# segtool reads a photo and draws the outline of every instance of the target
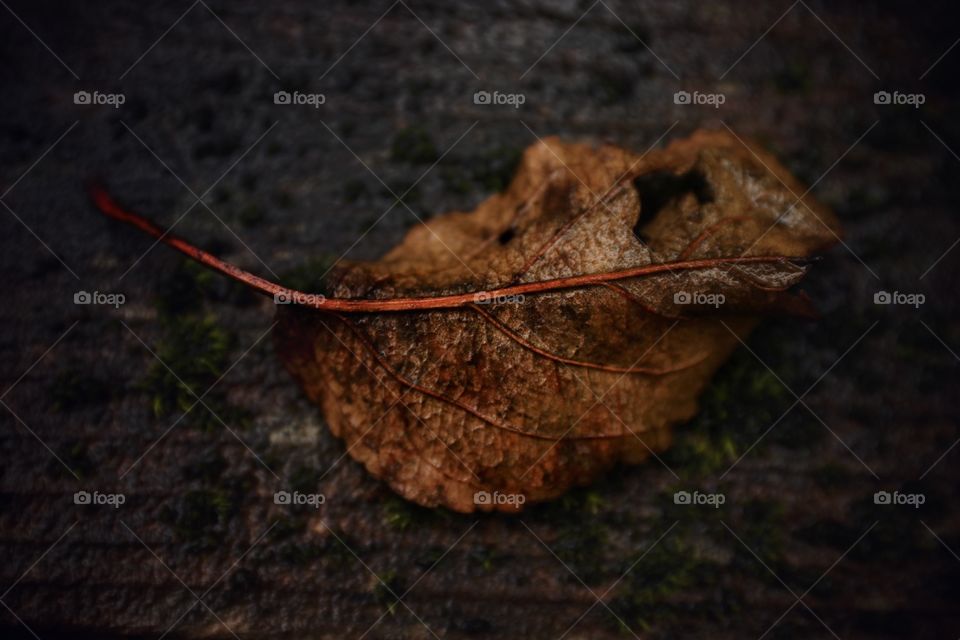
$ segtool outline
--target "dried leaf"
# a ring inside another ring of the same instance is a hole
[[[311,399],[321,405],[332,432],[345,440],[350,455],[404,497],[427,506],[442,505],[458,511],[519,509],[523,504],[550,499],[596,478],[619,462],[638,463],[669,446],[672,427],[694,416],[698,396],[711,376],[763,314],[811,314],[807,298],[787,291],[805,275],[805,257],[831,244],[840,230],[832,214],[807,196],[796,198],[806,190],[772,157],[724,133],[702,132],[641,157],[616,147],[566,144],[551,138],[529,148],[511,185],[469,213],[449,213],[416,228],[380,261],[338,265],[327,280],[328,297],[308,298],[240,271],[177,239],[167,241],[201,261],[270,295],[292,295],[298,304],[278,305],[277,354]],[[158,236],[162,230],[116,206],[103,192],[94,192],[101,210]]]

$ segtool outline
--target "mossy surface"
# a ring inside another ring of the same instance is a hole
[[[434,162],[439,158],[439,153],[433,139],[426,129],[414,125],[401,130],[395,135],[391,147],[391,157],[394,161],[412,164],[426,164]]]
[[[397,531],[405,531],[413,527],[434,526],[440,523],[450,521],[454,516],[446,510],[425,508],[405,500],[392,493],[385,496],[382,505],[382,520],[387,527]]]
[[[235,301],[237,296],[247,294],[238,290],[235,284],[225,284],[211,272],[187,260],[163,282],[156,300],[160,338],[152,349],[156,357],[150,362],[146,374],[135,386],[147,393],[153,415],[157,418],[177,420],[181,414],[184,423],[204,431],[210,431],[225,424],[233,428],[245,426],[249,418],[248,413],[226,400],[226,386],[221,384],[221,378],[228,371],[236,344],[235,334],[219,322],[218,318],[210,310],[208,297],[221,301]]]
[[[702,604],[695,606],[682,598],[685,591],[710,592],[718,586],[725,569],[722,565],[703,557],[697,547],[686,540],[683,535],[669,535],[654,546],[649,545],[624,561],[622,572],[627,574],[618,585],[610,606],[620,619],[611,618],[610,623],[622,628],[623,622],[632,630],[649,630],[655,623],[674,622],[681,616],[695,612],[700,616],[707,614]],[[731,607],[734,603],[727,601],[727,607]]]
[[[229,357],[233,344],[233,336],[217,323],[212,315],[198,316],[180,316],[163,320],[163,337],[155,349],[158,361],[151,365],[140,386],[150,394],[151,409],[157,418],[167,418],[175,412],[188,413],[184,419],[187,423],[203,429],[211,429],[222,421],[237,416],[225,406],[222,392],[214,392],[203,398],[203,394],[222,376],[229,364]]]
[[[745,349],[740,349],[719,371],[700,399],[701,410],[690,424],[678,428],[676,444],[663,456],[667,464],[683,477],[701,477],[724,471],[761,438],[766,431],[772,427],[767,444],[761,441],[760,446],[775,442],[777,428],[787,431],[784,424],[774,426],[774,422],[785,413],[791,404],[792,396],[775,375]]]
[[[405,590],[403,579],[393,570],[389,570],[378,575],[372,589],[372,594],[375,601],[383,608],[384,612],[391,615],[395,613],[400,603],[399,598],[404,594]]]

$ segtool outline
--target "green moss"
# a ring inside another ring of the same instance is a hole
[[[374,598],[378,604],[382,606],[386,612],[392,615],[394,613],[399,602],[398,597],[404,593],[405,589],[402,581],[395,571],[391,570],[379,575],[379,579],[375,583],[372,590]]]
[[[138,387],[149,394],[149,401],[155,416],[166,418],[177,412],[185,412],[198,401],[195,395],[202,396],[227,369],[231,350],[235,341],[233,335],[220,325],[212,315],[203,311],[209,299],[226,300],[238,295],[249,295],[238,285],[225,283],[208,270],[190,261],[185,261],[160,285],[156,303],[162,334],[154,350],[160,361],[152,361],[145,377],[139,382]],[[183,420],[188,424],[207,430],[220,424],[214,414],[232,427],[243,426],[249,416],[225,401],[225,390],[217,386]]]
[[[427,509],[414,504],[392,494],[383,501],[383,521],[389,528],[399,531],[404,531],[415,525],[422,525],[431,521],[435,515],[433,510]]]
[[[391,146],[391,157],[395,161],[411,164],[428,164],[436,161],[440,157],[437,149],[428,132],[420,127],[412,126],[399,131],[396,135]]]
[[[554,524],[561,525],[573,520],[583,519],[587,515],[595,516],[601,512],[606,505],[603,489],[610,489],[615,481],[611,479],[605,479],[602,484],[584,488],[579,488],[568,492],[559,498],[536,508],[536,514]]]
[[[739,349],[720,370],[701,398],[701,409],[691,424],[680,429],[676,445],[666,452],[664,459],[676,472],[688,480],[723,472],[756,442],[790,406],[792,395],[768,369],[745,349]],[[757,446],[761,448],[777,441],[777,429],[788,432],[787,425],[781,422]],[[809,431],[793,441],[805,444],[811,435]]]
[[[640,551],[623,562],[622,573],[633,567],[624,579],[618,586],[610,606],[632,630],[649,630],[655,623],[660,624],[686,614],[689,605],[683,597],[685,592],[695,590],[701,593],[710,593],[719,583],[724,570],[722,566],[712,561],[702,558],[697,548],[685,541],[683,536],[674,531],[669,534],[644,556],[644,551]],[[699,602],[694,608],[701,616],[705,612]],[[618,622],[611,618],[611,622],[619,626]]]
[[[414,521],[414,514],[411,507],[404,501],[396,498],[386,500],[383,505],[384,517],[384,521],[388,527],[396,530],[403,531],[409,528]]]
[[[673,505],[671,496],[661,522],[677,521],[675,527],[644,556],[645,548],[622,560],[617,570],[619,575],[633,567],[617,588],[610,606],[633,631],[680,626],[694,618],[719,623],[727,622],[746,606],[744,589],[757,580],[771,584],[780,584],[735,537],[729,534],[719,522],[721,517],[760,558],[779,575],[795,577],[785,562],[784,506],[776,502],[752,501],[732,510],[699,509]]]
[[[590,584],[598,583],[610,574],[606,553],[610,537],[608,527],[601,514],[605,505],[601,486],[571,491],[554,501],[532,509],[530,520],[538,520],[550,526],[554,534],[553,541],[547,541],[554,553],[581,579]]]
[[[663,457],[666,463],[677,472],[687,477],[702,477],[723,471],[736,460],[738,454],[736,445],[731,435],[722,433],[718,434],[699,432],[682,433],[673,448],[666,453]]]
[[[492,570],[497,563],[503,559],[497,547],[490,545],[484,545],[471,548],[467,554],[468,560],[471,564],[479,568],[484,572],[488,572]]]
[[[197,396],[201,396],[224,372],[229,364],[228,357],[233,341],[232,335],[218,325],[212,315],[202,317],[188,316],[173,316],[163,320],[163,335],[155,350],[160,362],[153,362],[140,386],[150,394],[153,411],[156,417],[167,417],[176,411],[185,412],[197,402]],[[220,423],[204,404],[224,421],[235,421],[243,417],[222,402],[222,393],[216,390],[205,398],[203,404],[196,406],[184,420],[205,430]]]

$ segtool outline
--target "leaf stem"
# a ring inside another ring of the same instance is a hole
[[[496,299],[508,296],[538,294],[599,285],[610,282],[670,272],[716,268],[723,265],[773,263],[804,264],[809,258],[778,256],[755,256],[723,257],[650,264],[622,270],[581,275],[524,283],[465,293],[431,296],[386,298],[382,299],[334,298],[294,290],[262,278],[225,261],[193,245],[144,217],[120,206],[101,185],[90,186],[90,195],[95,205],[104,215],[135,227],[202,264],[239,282],[262,294],[301,306],[330,312],[363,313],[398,312],[464,308],[484,299]]]

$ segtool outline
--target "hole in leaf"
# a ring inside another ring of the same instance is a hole
[[[691,170],[679,175],[668,171],[656,171],[640,176],[634,180],[634,185],[637,190],[640,201],[640,212],[633,230],[635,236],[643,242],[648,242],[649,238],[641,229],[652,222],[658,213],[671,202],[687,194],[693,194],[700,204],[712,202],[714,198],[711,186],[702,172]]]
[[[498,241],[500,245],[505,245],[511,241],[515,235],[515,230],[512,228],[508,228],[501,233],[498,237]]]

